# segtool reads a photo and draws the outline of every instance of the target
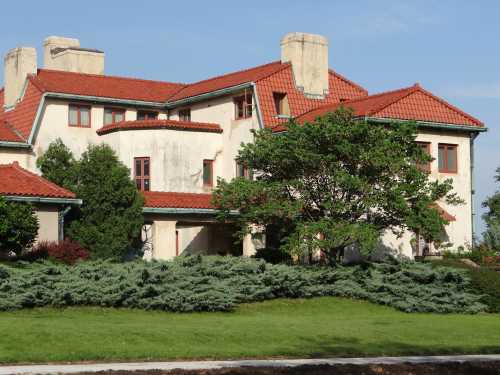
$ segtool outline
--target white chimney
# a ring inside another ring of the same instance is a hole
[[[295,32],[286,34],[281,41],[281,62],[291,62],[296,87],[303,91],[306,96],[313,98],[322,98],[327,95],[329,90],[328,41],[324,36],[313,34]]]
[[[48,69],[82,73],[97,74],[104,74],[104,52],[94,49],[81,48],[80,43],[78,39],[54,36],[50,36],[44,40],[44,68]]]
[[[19,47],[11,50],[7,53],[4,59],[4,107],[7,108],[15,106],[22,93],[26,78],[28,74],[36,74],[37,70],[37,57],[35,48],[29,47]]]

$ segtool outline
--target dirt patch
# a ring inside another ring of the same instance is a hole
[[[386,365],[333,365],[302,366],[290,368],[258,368],[252,367],[230,368],[214,370],[180,370],[164,371],[160,370],[140,371],[112,371],[93,373],[80,373],[79,375],[152,375],[328,375],[428,375],[500,375],[500,362],[497,361],[493,362],[477,362],[459,363],[455,362],[435,364],[408,364]]]

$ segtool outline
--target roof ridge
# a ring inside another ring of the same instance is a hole
[[[10,166],[22,173],[26,175],[38,178],[41,182],[47,186],[63,192],[68,193],[76,197],[75,193],[50,181],[43,177],[27,170],[27,169],[20,167],[20,166],[17,161],[10,163]]]
[[[96,74],[87,73],[73,72],[59,70],[40,68],[36,72],[44,72],[42,71],[53,73],[57,73],[71,75],[80,75],[99,78],[111,78],[127,80],[143,82],[147,82],[167,84],[184,86],[188,86],[189,84],[178,82],[164,81],[131,77],[118,76],[114,75]]]
[[[208,82],[212,80],[218,79],[232,75],[247,72],[252,70],[269,66],[275,64],[282,64],[280,60],[277,60],[272,62],[252,67],[236,71],[231,72],[216,76],[206,79],[194,82],[191,83],[186,86],[190,87],[189,86],[198,84]]]
[[[286,63],[281,62],[281,63],[283,66],[279,69],[273,72],[271,72],[257,79],[256,82],[260,81],[280,72],[286,69],[288,69],[292,67],[290,62],[284,62]],[[269,65],[271,64],[267,64],[265,65]]]
[[[331,73],[336,77],[353,86],[354,86],[364,92],[368,95],[368,90],[365,89],[365,88],[358,84],[348,79],[344,76],[337,72],[332,69],[329,68],[328,70],[330,74]]]
[[[399,97],[392,101],[386,102],[388,103],[383,103],[377,108],[371,111],[370,110],[370,115],[374,114],[380,111],[381,111],[389,106],[394,104],[407,97],[422,88],[420,86],[417,82],[413,86],[409,87],[405,90],[401,90],[399,91],[403,94],[399,96]],[[391,93],[394,94],[398,91],[396,90],[396,92]]]
[[[159,194],[165,195],[166,194],[186,195],[206,196],[211,196],[211,194],[209,193],[201,193],[185,192],[181,192],[163,191],[142,191],[142,193],[146,195]]]

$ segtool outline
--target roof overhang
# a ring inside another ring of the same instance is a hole
[[[67,204],[80,205],[83,203],[81,199],[75,198],[63,198],[47,197],[27,196],[5,195],[4,196],[7,200],[12,201],[32,203],[58,204]]]
[[[143,207],[143,213],[152,214],[157,214],[180,215],[209,215],[213,216],[219,213],[221,211],[216,209],[192,208],[171,208],[149,207]],[[229,212],[232,215],[238,215],[239,213],[236,209]]]
[[[485,127],[481,127],[466,125],[461,125],[448,123],[444,123],[424,121],[403,119],[371,117],[367,117],[358,117],[369,122],[384,123],[416,123],[417,127],[426,128],[460,131],[469,132],[486,132],[488,129]]]
[[[18,148],[29,149],[32,147],[31,144],[23,142],[4,141],[0,141],[0,148]]]
[[[118,104],[138,106],[143,106],[159,108],[164,108],[166,104],[159,102],[153,102],[136,100],[128,99],[121,99],[108,97],[104,97],[81,95],[69,94],[53,92],[46,92],[45,96],[52,98],[69,100],[76,100],[96,102],[101,103]]]

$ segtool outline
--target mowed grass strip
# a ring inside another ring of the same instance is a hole
[[[278,300],[242,305],[230,313],[194,313],[184,314],[121,309],[80,308],[54,309],[47,308],[0,313],[0,363],[29,362],[140,360],[220,359],[279,357],[370,356],[379,355],[500,353],[500,314],[463,315],[459,314],[410,314],[362,301],[330,297],[305,300]]]

